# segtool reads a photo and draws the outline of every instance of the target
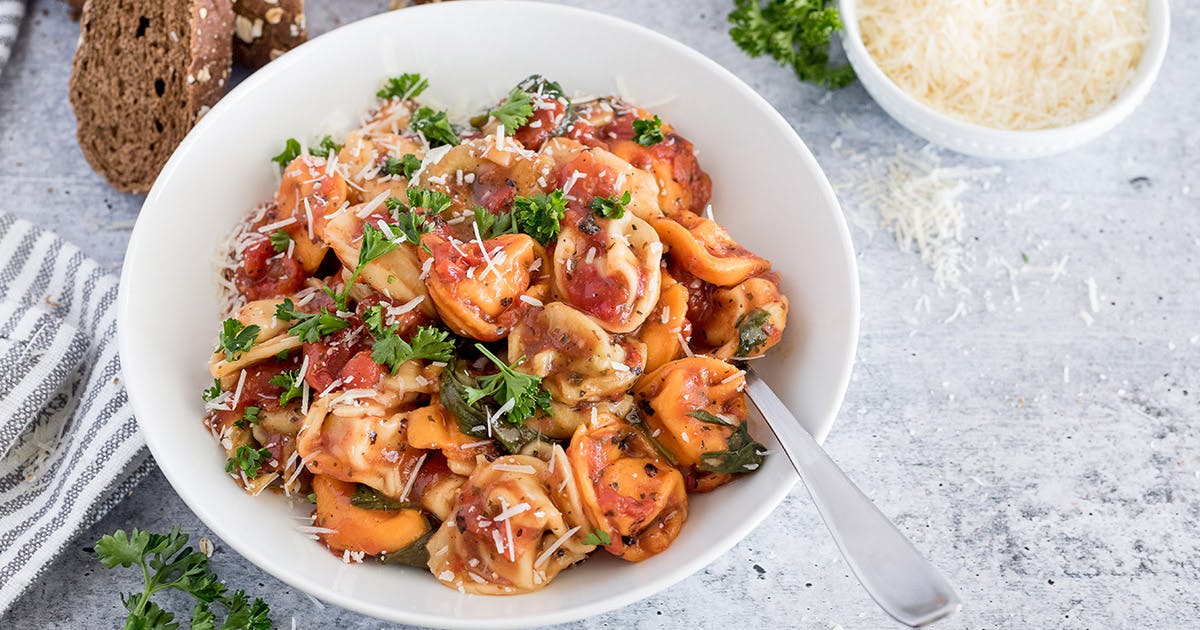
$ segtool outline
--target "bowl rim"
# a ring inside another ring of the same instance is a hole
[[[434,615],[368,602],[331,589],[318,577],[291,572],[242,540],[206,506],[199,493],[179,490],[190,487],[180,467],[158,467],[190,510],[231,548],[265,572],[308,595],[344,608],[384,620],[428,627],[472,629],[524,628],[578,620],[614,610],[646,598],[692,575],[738,544],[782,502],[799,478],[788,468],[788,478],[771,487],[754,509],[729,528],[729,533],[702,553],[620,593],[571,608],[491,620],[453,618],[452,614]],[[509,5],[515,9],[541,12],[550,16],[581,17],[648,38],[679,52],[689,63],[698,64],[719,75],[788,140],[801,162],[821,175],[817,183],[820,195],[832,212],[845,268],[848,273],[847,340],[839,352],[837,384],[814,438],[823,441],[842,407],[855,361],[860,329],[860,286],[855,252],[849,230],[834,189],[813,155],[785,118],[750,86],[715,61],[684,44],[644,26],[598,11],[527,0],[488,0],[487,5]],[[141,212],[160,205],[168,180],[183,167],[196,139],[273,75],[305,62],[319,46],[317,42],[381,22],[401,19],[416,12],[471,12],[475,1],[414,6],[401,11],[388,11],[337,27],[305,43],[252,74],[225,95],[185,137],[161,171],[144,202]],[[147,222],[139,220],[134,226],[122,268],[117,305],[117,334],[119,354],[131,357],[135,332],[129,325],[133,303],[130,286],[134,265],[141,260]],[[165,447],[147,427],[146,407],[135,380],[125,378],[129,400],[152,455],[161,460]]]
[[[887,91],[889,96],[897,99],[944,132],[971,136],[982,142],[1000,143],[1015,141],[1030,141],[1060,144],[1069,140],[1084,137],[1088,138],[1103,133],[1129,114],[1139,104],[1156,80],[1164,60],[1170,37],[1170,9],[1168,0],[1146,0],[1146,5],[1149,33],[1144,51],[1130,82],[1111,103],[1087,118],[1065,126],[1040,129],[1002,129],[982,125],[951,116],[924,103],[897,85],[878,65],[863,43],[857,17],[857,0],[838,0],[838,8],[843,24],[841,40],[844,46],[852,50],[851,61],[857,56],[863,61],[853,66],[864,86],[869,80],[873,86]]]

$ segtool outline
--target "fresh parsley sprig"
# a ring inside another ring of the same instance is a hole
[[[303,382],[299,377],[299,368],[294,370],[281,372],[269,380],[269,384],[283,389],[278,400],[281,407],[287,405],[290,401],[302,396],[303,388]]]
[[[489,112],[490,116],[495,118],[505,128],[505,135],[511,136],[533,116],[533,101],[531,97],[525,90],[518,86],[512,89],[504,102]]]
[[[227,361],[234,361],[240,359],[242,355],[253,347],[257,336],[261,330],[256,324],[247,326],[235,318],[225,319],[219,338],[220,347],[218,351],[223,350]]]
[[[629,191],[625,191],[619,198],[616,194],[610,197],[594,197],[590,203],[590,207],[595,214],[601,217],[609,219],[619,219],[623,217],[625,213],[627,205],[631,202],[631,196]]]
[[[476,343],[475,347],[500,369],[498,373],[477,378],[480,387],[465,387],[467,404],[474,405],[484,398],[490,397],[501,407],[513,400],[512,406],[507,414],[508,422],[521,426],[525,420],[533,415],[538,408],[549,413],[551,400],[549,394],[541,385],[542,377],[513,370],[510,366],[493,354],[482,344]],[[512,364],[517,366],[524,361],[523,357]]]
[[[561,221],[565,215],[566,201],[562,190],[556,190],[549,194],[541,194],[531,197],[515,196],[512,205],[514,223],[519,231],[529,235],[544,246],[554,241],[561,228]]]
[[[421,133],[432,147],[444,145],[457,145],[461,140],[454,130],[445,112],[435,110],[424,105],[411,115],[411,125],[413,129]]]
[[[736,44],[753,57],[768,54],[784,65],[792,67],[798,78],[803,81],[819,84],[831,89],[843,88],[855,79],[855,74],[849,65],[830,65],[829,47],[832,34],[842,28],[841,18],[832,0],[768,0],[764,6],[761,0],[735,0],[735,7],[728,18],[732,26],[730,35]]]
[[[401,99],[416,98],[429,87],[429,82],[418,73],[404,73],[397,77],[389,78],[377,93],[377,97],[381,99]]]
[[[269,606],[259,598],[251,602],[241,589],[229,594],[226,587],[210,569],[208,557],[188,546],[189,536],[175,527],[167,536],[134,529],[128,535],[123,529],[102,537],[93,545],[97,559],[107,568],[138,566],[144,577],[143,591],[120,595],[128,614],[124,626],[126,630],[174,629],[178,627],[173,613],[163,610],[151,599],[155,594],[169,589],[184,592],[196,599],[190,627],[194,629],[216,629],[216,617],[210,606],[217,602],[227,610],[222,630],[270,630]]]
[[[638,145],[645,146],[652,146],[661,142],[665,139],[662,129],[663,122],[658,115],[654,115],[653,119],[638,119],[633,121],[632,126],[634,133],[633,139]]]
[[[313,343],[324,337],[349,327],[349,322],[323,308],[319,313],[307,313],[297,310],[290,297],[276,306],[275,315],[279,320],[296,322],[288,329],[289,334],[296,336],[304,343]]]

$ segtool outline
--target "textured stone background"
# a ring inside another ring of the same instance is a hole
[[[891,121],[857,84],[833,95],[799,83],[771,61],[745,58],[725,35],[728,0],[570,0],[576,4],[641,22],[695,47],[744,78],[790,120],[835,183],[839,183],[859,257],[864,312],[858,362],[841,418],[826,445],[837,461],[956,583],[966,604],[961,615],[939,627],[1122,628],[1196,627],[1200,620],[1200,264],[1200,153],[1200,91],[1195,64],[1200,52],[1200,17],[1194,5],[1176,2],[1171,45],[1162,77],[1144,105],[1116,131],[1084,148],[1056,158],[1008,164],[967,196],[964,291],[938,291],[916,254],[902,252],[852,186],[882,174],[878,157],[924,144]],[[36,0],[14,58],[0,81],[0,207],[55,229],[116,270],[142,198],[115,193],[90,171],[77,148],[65,89],[77,30],[59,0]],[[887,627],[889,622],[849,575],[801,487],[745,541],[702,572],[638,604],[564,628]],[[208,533],[156,472],[104,520],[76,540],[0,624],[8,628],[115,627],[121,613],[117,593],[135,588],[133,572],[106,572],[84,551],[101,533],[134,526]],[[243,561],[216,541],[215,569],[232,584],[268,598],[282,626],[377,628],[376,620],[332,608],[317,609],[307,598]],[[316,33],[382,9],[387,0],[311,0],[310,23]],[[1089,309],[1086,279],[1099,287],[1100,309],[1089,326],[1078,314]],[[946,154],[943,164],[981,169],[987,163]],[[1057,278],[1047,270],[1068,257]]]

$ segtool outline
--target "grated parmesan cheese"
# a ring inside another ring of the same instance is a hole
[[[1064,126],[1085,120],[1111,104],[1130,83],[1145,48],[1148,32],[1146,0],[1130,0],[1046,2],[1042,0],[956,0],[952,2],[930,2],[926,0],[863,0],[858,3],[858,21],[864,45],[876,64],[898,87],[933,109],[969,122],[1000,129],[1044,129]]]

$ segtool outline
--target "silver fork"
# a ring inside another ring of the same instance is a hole
[[[746,393],[764,418],[798,473],[838,547],[857,578],[876,603],[896,620],[911,627],[921,627],[956,613],[962,605],[951,584],[873,504],[848,478],[759,376],[746,366]]]

